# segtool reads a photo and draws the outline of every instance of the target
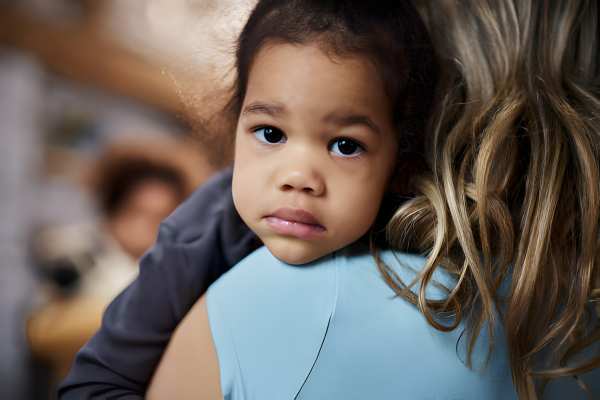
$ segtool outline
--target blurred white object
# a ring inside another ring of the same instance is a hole
[[[169,68],[190,68],[199,69],[204,72],[218,71],[229,66],[233,59],[234,42],[257,0],[150,0],[144,1],[110,0],[106,6],[104,17],[104,31],[131,49],[161,62]]]
[[[34,257],[42,273],[63,295],[93,298],[100,303],[107,304],[130,283],[137,277],[138,267],[137,261],[123,251],[119,245],[105,232],[100,224],[85,223],[62,226],[54,226],[43,229],[38,232],[33,242]]]

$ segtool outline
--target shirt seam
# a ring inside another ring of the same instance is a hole
[[[317,353],[309,371],[300,387],[292,399],[297,400],[302,392],[302,390],[310,378],[315,367],[320,357],[321,352],[324,346],[329,330],[332,321],[335,315],[336,310],[338,301],[339,285],[339,275],[338,271],[339,269],[338,265],[340,261],[336,252],[332,256],[334,263],[334,282],[335,286],[333,300],[333,305],[331,306],[330,313],[322,340]]]

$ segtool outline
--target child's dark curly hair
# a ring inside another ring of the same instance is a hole
[[[90,186],[99,206],[99,210],[106,218],[110,218],[120,211],[129,197],[140,185],[149,181],[164,183],[173,190],[177,197],[178,201],[183,201],[193,188],[190,184],[188,174],[176,162],[169,162],[168,158],[162,157],[158,153],[144,150],[143,146],[115,146],[114,148],[107,150],[94,167],[91,176]]]

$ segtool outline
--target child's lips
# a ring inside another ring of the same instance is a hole
[[[320,237],[326,230],[310,212],[300,209],[284,208],[280,208],[273,213],[265,217],[267,224],[276,232],[283,235],[296,237],[302,239],[310,239]]]

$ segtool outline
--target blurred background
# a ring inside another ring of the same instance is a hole
[[[227,125],[217,114],[226,99],[231,77],[233,42],[253,2],[247,0],[0,0],[0,399],[53,399],[55,385],[64,376],[75,352],[99,327],[101,315],[108,302],[137,275],[137,261],[154,241],[158,224],[196,187],[229,162],[231,151]]]

